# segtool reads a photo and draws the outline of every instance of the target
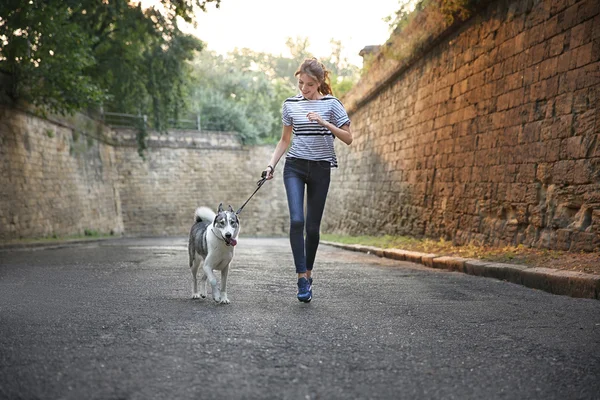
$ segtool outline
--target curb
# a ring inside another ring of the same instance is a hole
[[[432,268],[465,273],[471,275],[493,278],[513,283],[559,295],[600,300],[600,275],[590,274],[580,272],[559,270],[537,267],[528,267],[520,265],[448,256],[439,256],[435,254],[422,253],[397,249],[384,249],[371,246],[342,244],[335,242],[322,241],[319,243],[348,250],[362,252],[400,261],[407,261],[420,264]]]

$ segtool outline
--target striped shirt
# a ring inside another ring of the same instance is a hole
[[[339,127],[351,122],[344,107],[338,98],[328,94],[317,100],[308,100],[300,94],[285,100],[282,107],[282,121],[284,125],[293,127],[292,131],[293,135],[291,146],[287,154],[287,158],[296,158],[317,161],[329,161],[332,167],[337,167],[337,161],[334,149],[334,142],[335,136],[326,128],[315,122],[308,121],[307,114],[311,112],[317,112],[321,118]]]

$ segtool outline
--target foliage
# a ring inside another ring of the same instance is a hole
[[[448,25],[452,24],[457,19],[464,20],[470,17],[474,7],[478,2],[478,0],[413,0],[401,4],[400,8],[391,16],[389,16],[384,19],[389,24],[390,32],[399,32],[408,26],[415,15],[427,8],[432,9],[441,14]]]
[[[455,19],[464,20],[470,17],[472,11],[471,6],[476,2],[469,0],[446,0],[439,2],[438,6],[440,11],[444,16],[447,23],[452,24]]]
[[[332,39],[330,42],[332,47],[332,50],[329,58],[323,60],[323,63],[330,72],[331,85],[333,94],[338,97],[343,97],[354,85],[358,81],[360,74],[359,68],[349,63],[347,59],[342,57],[342,51],[343,49],[341,41]]]
[[[165,16],[162,11],[152,8],[143,11],[140,7],[129,7],[125,0],[121,0],[100,6],[77,15],[83,25],[91,26],[93,36],[99,39],[94,44],[96,63],[89,71],[90,75],[96,77],[111,94],[110,98],[105,104],[106,109],[135,114],[151,114],[150,125],[160,131],[166,130],[168,119],[175,117],[182,106],[181,102],[185,76],[187,72],[186,62],[193,57],[194,51],[202,50],[202,43],[194,37],[184,34],[178,29],[172,15],[182,14],[174,9]]]
[[[83,70],[93,65],[95,61],[92,50],[93,38],[86,34],[85,28],[72,20],[72,13],[67,4],[59,0],[29,3],[24,1],[8,0],[0,4],[0,38],[3,42],[0,52],[0,69],[12,77],[4,89],[6,95],[13,101],[20,99],[37,106],[43,106],[54,112],[69,113],[97,104],[106,98],[106,91],[89,76],[82,74]]]
[[[107,111],[149,116],[148,125],[142,124],[138,127],[138,148],[142,157],[146,148],[147,129],[166,131],[169,120],[190,113],[199,113],[202,117],[202,128],[207,129],[237,131],[245,143],[276,141],[281,131],[281,103],[297,92],[297,78],[293,75],[301,62],[310,55],[308,38],[286,38],[290,56],[278,56],[241,49],[224,57],[202,52],[203,44],[199,39],[183,33],[177,26],[177,18],[194,24],[194,11],[203,10],[211,3],[218,7],[221,0],[161,0],[156,7],[143,9],[139,3],[126,0],[97,1],[93,0],[6,0],[0,4],[0,70],[4,96],[14,102],[22,101],[52,112],[65,114],[102,108]],[[341,42],[332,41],[331,56],[321,60],[331,72],[331,83],[334,94],[340,97],[350,89],[358,79],[358,69],[341,57]]]
[[[208,3],[219,5],[220,0],[161,0],[159,8],[144,9],[126,0],[97,1],[93,0],[47,0],[41,1],[7,0],[0,3],[0,38],[2,45],[0,52],[0,71],[12,77],[4,89],[5,97],[14,102],[23,101],[50,111],[64,114],[101,106],[121,112],[150,114],[154,128],[164,130],[168,119],[177,114],[182,105],[187,60],[193,57],[194,51],[202,50],[202,43],[197,39],[180,31],[175,20],[179,17],[193,23],[193,13],[198,8],[204,10]]]
[[[311,56],[307,49],[309,44],[307,39],[298,38],[294,39],[288,38],[287,43],[291,57],[286,57],[252,51],[248,49],[237,49],[224,57],[211,52],[203,52],[197,55],[193,63],[192,79],[189,84],[192,93],[189,103],[191,108],[202,115],[202,128],[210,130],[232,130],[240,133],[242,140],[246,143],[254,143],[275,142],[281,135],[281,105],[285,99],[297,94],[297,78],[293,75],[304,59]],[[342,48],[340,42],[333,42],[334,46],[331,58],[322,61],[332,73],[332,86],[335,94],[347,92],[358,78],[358,68],[350,64],[340,56]]]
[[[232,53],[228,59],[211,52],[204,52],[199,54],[193,64],[194,70],[191,83],[192,91],[190,103],[202,116],[202,129],[224,131],[234,131],[239,133],[243,143],[254,143],[269,136],[274,122],[270,107],[270,101],[274,93],[274,89],[266,75],[256,69],[254,60],[263,56],[257,53],[255,57],[247,50]]]
[[[219,8],[221,0],[162,0],[161,2],[167,11],[168,16],[171,21],[175,21],[175,17],[181,17],[186,22],[196,25],[196,21],[194,15],[199,10],[206,12],[208,3],[215,3],[216,8]]]
[[[376,57],[372,57],[366,61],[363,67],[362,74],[366,74],[371,67],[384,65],[389,61],[402,61],[409,60],[422,51],[433,38],[455,23],[468,19],[479,6],[490,0],[411,0],[402,4],[399,9],[392,15],[384,19],[388,22],[391,35],[388,41],[384,44]]]

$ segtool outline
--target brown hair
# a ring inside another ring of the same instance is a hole
[[[330,84],[329,72],[323,64],[313,57],[305,59],[303,63],[299,67],[293,76],[298,76],[299,74],[304,73],[310,77],[316,80],[319,84],[318,92],[324,95],[333,94]]]

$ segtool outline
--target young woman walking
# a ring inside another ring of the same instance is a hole
[[[305,59],[294,74],[298,79],[299,94],[284,101],[282,108],[282,118],[283,126],[282,135],[265,170],[267,179],[272,179],[275,168],[283,155],[287,151],[283,173],[284,184],[286,189],[290,218],[290,240],[297,276],[298,291],[297,296],[299,301],[310,302],[312,298],[312,272],[320,237],[320,226],[330,183],[330,169],[338,166],[334,148],[334,139],[338,138],[347,145],[351,144],[353,139],[350,127],[350,120],[342,103],[333,95],[329,82],[329,71],[315,58]],[[304,205],[306,191],[306,215],[304,215]]]

